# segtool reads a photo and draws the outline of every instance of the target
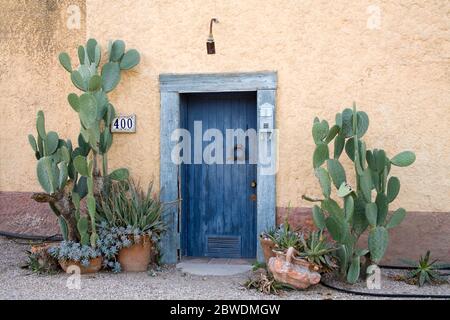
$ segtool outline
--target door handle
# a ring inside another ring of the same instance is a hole
[[[250,185],[252,188],[256,188],[257,184],[255,180],[253,180]]]

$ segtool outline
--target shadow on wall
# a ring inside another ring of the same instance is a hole
[[[0,192],[0,231],[50,236],[59,233],[59,228],[56,216],[47,204],[39,203],[31,199],[32,193],[22,192]]]

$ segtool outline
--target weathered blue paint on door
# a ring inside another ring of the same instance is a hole
[[[182,207],[181,227],[182,255],[191,256],[230,257],[255,258],[257,239],[256,232],[256,187],[252,186],[252,182],[256,182],[257,171],[256,164],[248,164],[248,138],[246,144],[246,160],[244,164],[205,164],[202,157],[202,164],[183,164],[181,169]],[[256,129],[256,92],[241,92],[239,93],[207,93],[182,95],[181,110],[182,126],[191,132],[192,162],[194,161],[194,121],[202,121],[202,135],[207,129],[214,128],[222,132],[224,139],[224,160],[226,160],[226,149],[235,147],[226,145],[225,129]],[[203,141],[203,150],[211,142]]]

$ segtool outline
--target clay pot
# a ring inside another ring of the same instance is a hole
[[[41,244],[32,245],[30,251],[30,252],[34,254],[40,254],[40,253],[48,250],[51,246],[52,245],[45,243],[43,243]]]
[[[270,239],[264,238],[260,238],[260,244],[262,248],[266,264],[268,263],[268,262],[271,257],[275,257],[276,255],[273,250],[275,247],[275,243]]]
[[[143,272],[147,271],[148,266],[150,262],[152,254],[153,244],[149,236],[148,235],[141,237],[140,243],[136,243],[127,248],[122,248],[119,252],[118,256],[118,260],[121,265],[122,270],[126,272]]]
[[[320,282],[321,277],[319,273],[310,270],[310,264],[308,261],[294,257],[295,249],[291,247],[286,253],[275,251],[277,256],[269,259],[268,268],[269,270],[277,281],[287,284],[297,289],[305,289]]]
[[[90,261],[89,266],[84,266],[79,262],[74,261],[70,260],[59,260],[59,263],[62,269],[67,273],[68,268],[71,266],[76,266],[80,269],[80,273],[83,274],[97,273],[101,268],[102,266],[102,257],[96,257],[98,258],[90,259]]]

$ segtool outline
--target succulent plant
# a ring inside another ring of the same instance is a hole
[[[153,183],[150,183],[148,188],[145,193],[132,179],[127,179],[119,183],[115,183],[110,186],[110,190],[106,196],[102,197],[97,207],[97,211],[100,222],[106,221],[110,226],[117,227],[130,227],[138,232],[146,232],[150,231],[152,236],[156,242],[160,235],[165,229],[162,219],[162,214],[165,208],[160,200],[156,195]]]
[[[305,259],[319,267],[321,271],[325,271],[326,272],[334,270],[337,266],[336,267],[335,259],[332,254],[336,249],[330,243],[323,234],[323,231],[313,231],[306,236],[301,234],[300,241],[301,239],[302,246],[299,252],[298,256]]]
[[[265,234],[274,242],[276,250],[280,250],[282,251],[286,250],[291,247],[295,248],[297,251],[301,247],[302,243],[301,242],[301,238],[299,233],[292,230],[287,218],[283,224],[279,225],[277,229]]]
[[[134,244],[136,239],[138,239],[145,234],[142,230],[137,230],[129,225],[125,227],[115,227],[111,225],[106,221],[102,221],[98,227],[99,233],[99,237],[97,241],[97,246],[102,254],[103,258],[103,268],[110,269],[115,273],[119,273],[121,270],[121,266],[118,260],[119,251],[123,248],[127,248]],[[146,234],[152,235],[151,231]]]
[[[282,292],[286,290],[296,290],[292,286],[280,282],[274,279],[273,275],[263,268],[255,270],[249,279],[243,284],[245,288],[249,290],[254,289],[262,293],[269,295],[281,295]]]
[[[101,254],[99,250],[94,248],[89,245],[79,244],[81,243],[70,241],[63,241],[57,246],[52,247],[47,250],[49,254],[56,259],[66,261],[71,261],[80,262],[84,266],[89,266],[90,260],[99,257]]]
[[[412,283],[417,284],[421,287],[426,283],[432,284],[439,283],[447,282],[447,280],[440,272],[441,269],[445,269],[450,268],[450,264],[437,264],[438,260],[431,261],[430,255],[430,251],[427,251],[425,255],[420,257],[419,261],[415,261],[407,260],[403,259],[403,262],[410,266],[414,268],[414,269],[408,272],[404,278],[405,281]]]
[[[316,146],[313,156],[313,166],[322,190],[323,199],[315,200],[305,196],[304,199],[321,203],[313,206],[313,219],[317,227],[321,230],[327,229],[331,236],[340,245],[336,253],[340,261],[340,269],[349,282],[353,283],[358,280],[360,272],[360,258],[364,256],[377,264],[382,258],[388,246],[388,230],[399,225],[407,213],[402,207],[389,216],[389,205],[398,195],[400,188],[400,180],[396,177],[388,178],[392,165],[402,167],[410,166],[415,160],[415,154],[409,151],[404,151],[393,157],[389,158],[384,150],[380,149],[368,150],[365,142],[361,139],[368,130],[369,118],[365,112],[356,110],[355,103],[352,109],[348,108],[336,115],[335,120],[336,124],[330,127],[327,121],[315,118],[312,129],[312,135]],[[345,170],[339,160],[343,150],[353,163],[354,167],[356,186],[349,185]],[[368,249],[357,249],[356,245],[360,235],[369,228]],[[333,185],[336,189],[337,195],[342,200],[343,208],[331,197]],[[329,145],[334,140],[334,149],[333,158],[330,158]]]
[[[260,238],[274,241],[273,240],[277,233],[277,229],[276,227],[272,227],[267,230],[263,232],[260,234]]]

